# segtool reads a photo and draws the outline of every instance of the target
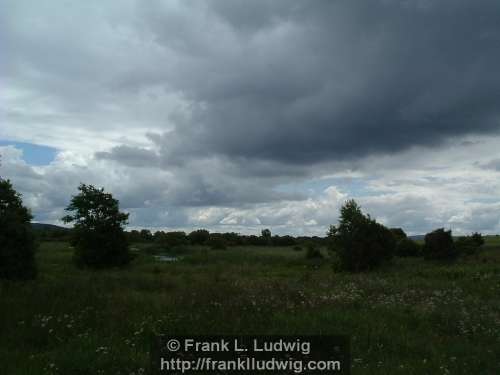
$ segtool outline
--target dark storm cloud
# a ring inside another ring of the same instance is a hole
[[[141,148],[122,145],[111,148],[111,152],[96,152],[94,156],[98,159],[117,160],[121,162],[122,164],[133,167],[157,167],[159,164],[159,159],[157,154],[153,151]]]
[[[451,137],[472,133],[496,132],[500,127],[500,76],[497,68],[500,64],[500,3],[496,1],[322,1],[250,2],[216,1],[207,3],[187,2],[189,11],[174,13],[159,2],[140,4],[142,23],[158,44],[179,54],[181,62],[174,64],[175,75],[169,75],[168,87],[181,93],[192,103],[189,116],[176,118],[176,128],[164,141],[163,157],[172,162],[216,154],[251,160],[258,159],[301,165],[328,160],[356,158],[372,154],[398,152],[414,145],[434,146]],[[187,14],[199,14],[200,25],[185,24]],[[176,31],[170,22],[174,16],[181,27]]]

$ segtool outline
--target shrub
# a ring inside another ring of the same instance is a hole
[[[481,233],[476,232],[472,234],[471,238],[475,243],[477,246],[478,247],[482,246],[485,242],[483,237],[482,237]]]
[[[188,236],[190,243],[194,245],[204,245],[209,239],[210,234],[208,230],[201,229],[197,229],[199,230],[192,231]]]
[[[400,256],[401,257],[415,257],[421,255],[421,247],[414,241],[408,238],[403,238],[398,241],[396,247],[396,255]]]
[[[391,228],[390,230],[394,237],[397,243],[398,242],[402,240],[407,239],[407,235],[406,234],[403,230],[402,228]]]
[[[295,245],[293,248],[294,251],[301,251],[302,249],[303,248],[299,245]]]
[[[478,250],[480,246],[479,244],[478,246],[478,241],[472,237],[459,237],[455,243],[456,250],[458,254],[465,255],[471,255],[475,254]]]
[[[74,222],[72,244],[75,248],[75,260],[78,265],[99,268],[124,265],[130,262],[131,258],[129,251],[127,237],[122,227],[127,223],[128,215],[119,211],[119,202],[108,193],[104,193],[103,189],[98,189],[91,185],[81,184],[77,189],[81,192],[73,197],[66,210],[74,214],[63,217],[63,221],[67,223]]]
[[[390,230],[369,217],[364,215],[358,205],[353,199],[345,203],[341,210],[341,217],[338,227],[332,226],[330,229],[330,236],[337,251],[342,269],[356,272],[370,269],[378,266],[382,263],[391,259],[395,251],[395,241],[393,235]]]
[[[456,258],[458,254],[454,242],[453,242],[451,230],[445,232],[444,228],[441,228],[429,233],[425,235],[425,244],[423,250],[424,255],[425,259],[446,260],[452,260]]]
[[[15,279],[20,280],[35,279],[37,272],[34,256],[36,248],[33,234],[30,222],[32,218],[30,211],[23,206],[21,196],[13,188],[9,180],[0,179],[0,278],[5,279]]]
[[[316,259],[323,258],[323,256],[318,247],[313,244],[307,246],[306,258],[309,259]]]
[[[227,244],[224,238],[218,233],[211,233],[208,242],[208,244],[212,250],[223,250],[227,248]]]

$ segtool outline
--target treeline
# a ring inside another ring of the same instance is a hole
[[[319,246],[328,246],[328,238],[315,236],[303,236],[295,237],[288,235],[281,236],[277,235],[271,235],[271,231],[267,229],[262,230],[261,235],[245,235],[234,232],[221,233],[213,232],[203,229],[195,230],[189,233],[182,231],[172,231],[168,232],[162,231],[151,232],[150,230],[145,229],[141,230],[131,230],[126,233],[128,240],[132,243],[154,243],[169,247],[189,245],[197,245],[213,247],[250,246],[267,246],[284,247],[313,243]]]

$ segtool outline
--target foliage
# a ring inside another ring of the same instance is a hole
[[[32,216],[29,210],[23,206],[21,195],[15,191],[10,181],[0,178],[0,278],[5,279],[32,279],[36,277],[37,271],[34,257],[36,248],[35,244],[34,235],[30,223]]]
[[[411,257],[420,256],[422,252],[421,247],[421,246],[414,241],[408,238],[403,238],[398,241],[396,245],[396,255],[403,257]]]
[[[392,258],[395,251],[395,241],[391,231],[368,216],[363,214],[358,204],[354,200],[350,200],[345,203],[341,209],[340,221],[338,227],[332,226],[329,231],[330,237],[337,249],[342,269],[356,272],[370,269],[376,267]]]
[[[208,245],[209,245],[211,249],[218,250],[223,250],[227,248],[227,243],[222,234],[218,233],[211,233],[208,241]]]
[[[309,244],[307,247],[306,256],[307,259],[310,259],[323,258],[323,256],[320,251],[318,247],[313,244]]]
[[[425,242],[423,250],[424,255],[425,259],[446,260],[452,260],[456,258],[458,254],[455,245],[453,241],[451,230],[445,232],[444,228],[439,228],[425,235]]]
[[[210,234],[208,230],[202,229],[197,229],[199,230],[192,231],[188,236],[190,243],[196,245],[203,245],[208,241]]]
[[[407,238],[407,236],[403,229],[401,228],[391,228],[390,230],[394,237],[397,243],[398,242]]]
[[[157,231],[154,235],[154,241],[158,244],[162,246],[170,248],[171,247],[188,245],[189,242],[186,233],[182,231],[175,231],[169,232]]]
[[[479,248],[481,246],[485,243],[483,236],[481,234],[481,233],[476,232],[471,235],[471,238]]]
[[[103,188],[99,189],[91,185],[81,184],[78,188],[80,193],[72,197],[71,201],[66,210],[73,213],[64,217],[63,221],[67,223],[74,223],[72,243],[75,248],[75,258],[77,265],[99,268],[123,265],[129,263],[131,259],[126,236],[123,227],[129,218],[127,213],[120,212],[118,200],[114,199],[111,194],[105,193]]]
[[[484,240],[481,234],[477,233],[472,234],[474,235],[468,236],[459,237],[455,243],[456,251],[457,249],[458,254],[463,255],[472,255],[478,252],[479,248],[484,244]]]
[[[271,244],[272,238],[272,234],[270,230],[266,228],[261,231],[261,235],[262,241],[266,246]]]

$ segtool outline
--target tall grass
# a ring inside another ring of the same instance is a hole
[[[476,256],[463,259],[450,266],[414,258],[396,259],[392,264],[378,271],[364,274],[335,273],[328,258],[307,260],[304,251],[295,251],[291,248],[262,248],[240,247],[223,250],[191,249],[178,262],[157,262],[153,256],[141,253],[127,268],[97,271],[81,270],[72,265],[72,249],[65,243],[43,243],[37,255],[40,272],[39,280],[29,282],[0,282],[0,374],[138,374],[146,372],[149,356],[149,339],[152,332],[191,334],[255,333],[264,334],[347,334],[352,337],[353,374],[500,374],[498,359],[500,316],[500,240],[488,238],[484,250]]]

